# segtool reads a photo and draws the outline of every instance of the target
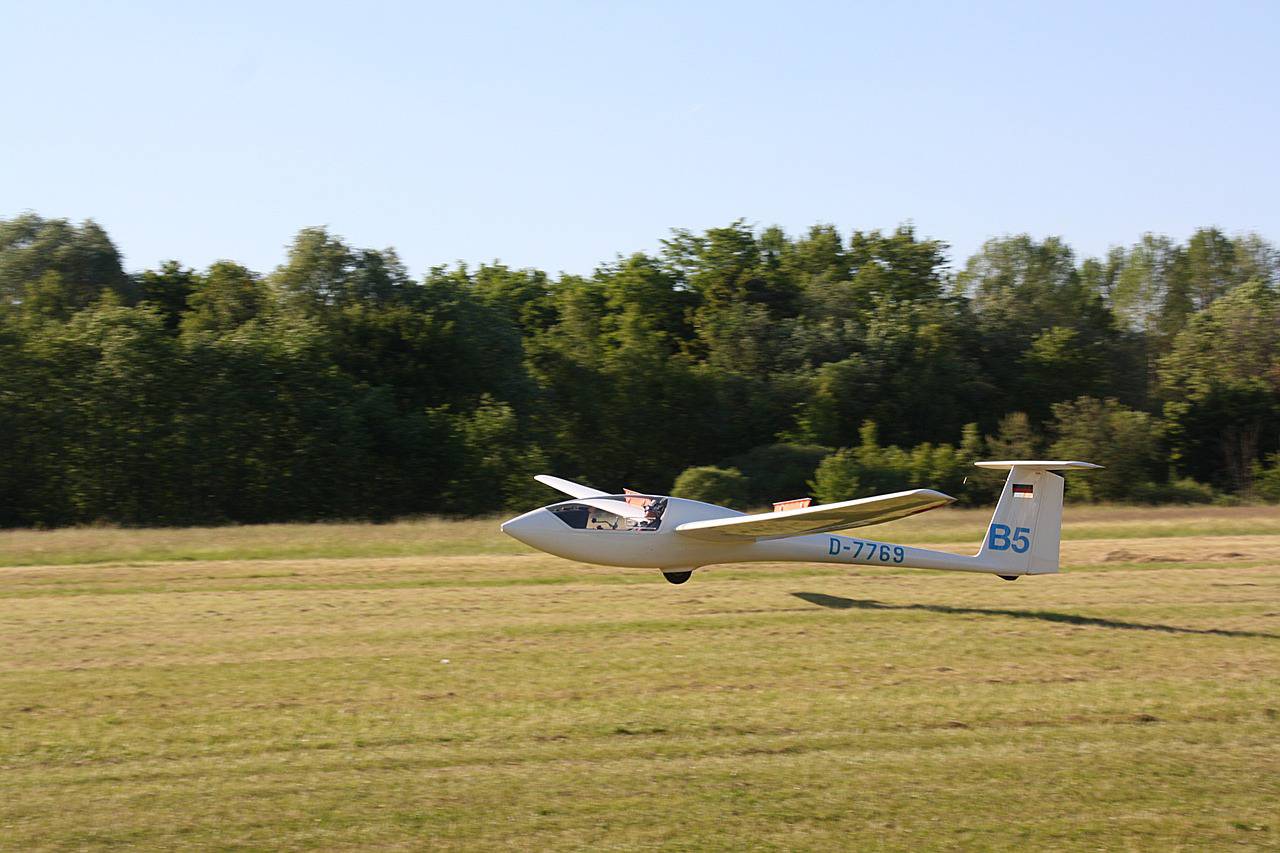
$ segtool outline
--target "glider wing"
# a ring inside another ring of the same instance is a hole
[[[533,478],[541,483],[572,497],[581,499],[607,496],[609,493],[578,484],[561,478],[549,475],[537,475]]]
[[[955,499],[943,493],[926,489],[913,490],[791,510],[689,522],[676,526],[676,532],[700,540],[723,543],[783,538],[858,527],[886,522],[929,510],[952,503]]]

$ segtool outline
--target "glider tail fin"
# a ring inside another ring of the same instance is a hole
[[[1010,470],[978,555],[979,560],[992,566],[997,572],[1012,575],[1058,572],[1064,479],[1053,471],[1091,469],[1102,467],[1091,463],[1067,461],[990,461],[974,463],[979,467]]]

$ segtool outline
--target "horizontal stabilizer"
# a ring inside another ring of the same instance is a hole
[[[1019,461],[979,461],[974,463],[975,466],[988,469],[1009,470],[1016,467],[1040,470],[1051,470],[1099,469],[1104,466],[1080,461]]]
[[[676,532],[697,539],[715,542],[737,542],[782,538],[858,527],[886,522],[949,504],[956,499],[926,488],[797,509],[689,522],[676,526]]]
[[[561,478],[549,475],[535,475],[535,480],[556,490],[575,498],[587,498],[607,496],[609,493],[578,484]]]

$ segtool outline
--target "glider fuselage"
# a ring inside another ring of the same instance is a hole
[[[960,570],[991,571],[969,563],[975,558],[833,533],[821,533],[742,542],[711,542],[694,539],[676,532],[676,527],[687,522],[744,515],[736,510],[692,500],[670,497],[657,529],[598,527],[589,522],[586,527],[572,527],[553,510],[575,504],[567,501],[533,510],[502,524],[501,531],[538,550],[579,562],[637,568],[656,568],[666,571],[686,570],[713,564],[751,562],[805,562],[862,565],[906,566]]]
[[[676,533],[674,528],[686,522],[740,515],[738,511],[697,501],[670,497],[657,529],[598,526],[592,521],[580,528],[568,524],[552,509],[575,503],[568,501],[533,510],[503,524],[502,531],[525,544],[554,555],[581,562],[628,567],[671,569],[693,568],[714,563],[766,560],[806,560],[826,547],[824,536],[812,536],[762,542],[716,543],[696,540]]]

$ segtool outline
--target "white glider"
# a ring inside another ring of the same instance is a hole
[[[573,498],[528,512],[501,525],[503,532],[539,550],[576,561],[619,566],[660,569],[670,583],[684,583],[696,568],[712,564],[763,561],[788,561],[893,566],[990,573],[1012,581],[1023,575],[1058,572],[1063,480],[1054,471],[1093,469],[1102,466],[1076,461],[988,461],[974,463],[980,467],[1010,471],[977,555],[968,556],[831,533],[890,521],[949,504],[955,499],[934,490],[920,489],[839,502],[748,515],[731,509],[677,497],[629,493],[611,494],[556,477],[541,474],[535,479]]]

